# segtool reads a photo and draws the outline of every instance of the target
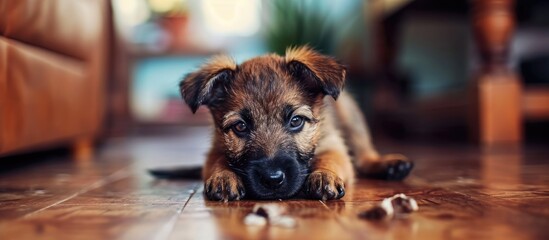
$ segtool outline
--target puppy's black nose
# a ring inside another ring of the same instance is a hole
[[[278,171],[268,172],[262,179],[262,183],[267,187],[273,189],[275,189],[281,186],[283,183],[285,179],[285,173],[280,170],[276,170]]]

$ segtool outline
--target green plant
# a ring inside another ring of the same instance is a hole
[[[295,46],[308,45],[325,54],[332,54],[336,43],[336,22],[329,18],[329,12],[315,1],[289,0],[273,0],[269,9],[271,15],[268,24],[268,28],[265,34],[266,38],[266,44],[270,51],[280,54],[284,54],[286,48],[290,46]]]

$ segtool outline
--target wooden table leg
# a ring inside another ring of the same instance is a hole
[[[506,143],[520,143],[522,139],[522,118],[521,107],[522,85],[518,75],[511,70],[507,64],[509,48],[515,26],[514,11],[514,0],[473,0],[473,25],[475,37],[481,57],[481,67],[474,80],[473,98],[475,107],[474,111],[476,136],[481,143],[487,145],[496,145]]]
[[[92,159],[94,154],[94,146],[93,139],[90,137],[82,137],[77,139],[73,142],[72,149],[73,160],[74,159],[78,161],[83,161]]]

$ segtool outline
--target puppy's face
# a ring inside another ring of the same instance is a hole
[[[308,176],[309,168],[319,136],[320,121],[319,117],[324,95],[330,95],[336,98],[342,88],[345,72],[343,67],[330,58],[318,54],[307,48],[288,50],[285,57],[274,55],[263,56],[249,60],[237,66],[233,61],[225,57],[217,57],[199,71],[188,75],[181,85],[182,95],[194,112],[201,104],[207,104],[212,113],[216,129],[215,139],[226,157],[227,165],[240,176],[246,188],[247,196],[259,199],[278,199],[289,198],[298,192]]]
[[[272,57],[257,58],[242,64],[229,88],[225,100],[216,102],[210,105],[218,130],[218,134],[224,145],[226,155],[232,169],[240,175],[247,189],[247,194],[254,198],[287,198],[293,195],[300,189],[308,174],[309,164],[313,154],[318,137],[319,120],[318,115],[319,105],[317,97],[309,97],[306,93],[307,89],[300,86],[283,68],[281,59]]]

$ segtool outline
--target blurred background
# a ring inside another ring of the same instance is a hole
[[[208,110],[203,107],[194,116],[179,97],[178,84],[185,74],[195,70],[211,56],[220,53],[227,53],[240,62],[261,54],[272,52],[283,54],[286,47],[306,44],[323,53],[335,56],[348,67],[347,89],[353,94],[366,114],[377,141],[476,144],[547,144],[549,129],[549,2],[541,0],[338,0],[305,0],[301,1],[281,0],[93,0],[83,1],[60,0],[56,1],[0,1],[0,124],[0,157],[69,143],[82,155],[90,151],[96,141],[145,134],[164,134],[180,128],[206,126],[209,122]]]

